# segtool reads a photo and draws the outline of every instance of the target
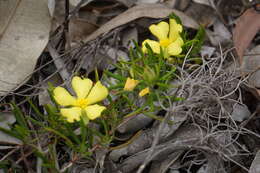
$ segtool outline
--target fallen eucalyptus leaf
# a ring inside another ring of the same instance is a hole
[[[185,11],[190,5],[192,2],[191,0],[169,0],[165,2],[166,4],[170,5],[171,8],[175,8],[181,11]]]
[[[259,17],[260,19],[260,13],[259,13],[252,8],[245,11],[242,16],[241,15],[237,21],[235,29],[234,27],[233,36],[234,46],[235,46],[239,59],[240,64],[242,64],[243,60],[243,55],[245,51],[260,28],[260,22]]]
[[[1,38],[7,27],[9,25],[10,21],[14,14],[17,6],[18,6],[19,0],[9,0],[7,1],[0,1],[0,38]]]
[[[168,156],[167,156],[165,160],[161,162],[155,162],[153,165],[155,164],[154,168],[151,169],[150,173],[165,173],[173,169],[169,169],[170,166],[171,168],[174,163],[174,165],[179,164],[178,160],[181,155],[184,152],[182,151],[177,151],[175,152],[174,152]]]
[[[170,152],[171,153],[185,150],[189,148],[190,150],[190,146],[195,143],[200,143],[197,141],[200,141],[203,137],[203,132],[199,130],[196,126],[181,126],[176,132],[171,139],[171,140],[165,143],[160,144],[155,147],[156,155],[153,155],[152,160],[160,160],[162,161],[166,159]],[[119,168],[122,172],[127,173],[133,172],[134,169],[138,166],[142,164],[142,163],[145,159],[150,151],[150,149],[148,145],[147,147],[145,147],[149,149],[137,151],[135,153],[131,153],[131,156],[124,160],[119,166]]]
[[[186,11],[185,9],[185,14],[192,17],[192,18],[200,24],[205,27],[211,26],[215,21],[217,18],[217,17],[214,10],[210,7],[205,5],[193,3],[193,4],[188,7]]]
[[[260,171],[260,152],[259,149],[250,167],[249,173],[259,173]]]
[[[131,117],[127,120],[118,126],[117,130],[121,133],[132,133],[137,131],[143,128],[153,121],[153,119],[143,114],[139,114],[132,117]]]
[[[110,154],[110,158],[114,160],[115,160],[119,158],[123,155],[131,155],[135,153],[139,152],[151,146],[152,143],[156,135],[158,128],[158,126],[154,127],[154,128],[143,131],[140,135],[136,137],[134,141],[124,147],[117,149],[113,150]],[[160,138],[159,140],[161,141],[165,140],[177,131],[181,125],[187,118],[188,117],[184,114],[180,112],[176,111],[177,112],[171,113],[175,116],[171,116],[171,117],[170,121],[174,122],[172,124],[168,123],[165,124],[165,125],[160,132]]]
[[[251,73],[250,77],[249,78],[249,84],[256,88],[260,88],[260,56],[259,58],[260,52],[260,45],[259,45],[255,47],[250,51],[249,50],[248,55],[243,56],[241,68],[241,71],[243,75],[249,74]]]
[[[141,4],[143,5],[138,5],[131,8],[112,19],[108,22],[106,23],[90,35],[83,41],[87,42],[95,39],[99,36],[103,34],[107,33],[113,29],[130,22],[139,18],[145,17],[152,18],[162,18],[167,17],[170,13],[174,12],[176,15],[180,17],[182,21],[184,26],[192,28],[197,29],[199,25],[193,19],[182,12],[180,11],[168,8],[163,5],[159,4]]]
[[[49,34],[50,28],[50,18],[48,10],[47,1],[43,0],[42,1],[28,0],[22,0],[17,6],[13,16],[10,21],[3,34],[0,41],[0,95],[5,94],[16,87],[24,83],[32,73],[35,67],[38,57],[40,56],[48,41]],[[8,14],[9,9],[2,9]],[[0,1],[3,2],[9,2],[7,1]]]

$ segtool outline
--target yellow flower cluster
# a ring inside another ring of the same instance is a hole
[[[98,81],[93,87],[93,83],[90,79],[86,78],[82,78],[75,76],[72,80],[72,87],[75,92],[77,97],[72,96],[67,90],[61,87],[56,87],[53,92],[55,101],[61,106],[64,107],[60,109],[60,111],[61,115],[67,118],[67,121],[70,122],[79,121],[83,113],[85,113],[90,120],[96,119],[97,117],[101,116],[101,113],[107,108],[94,103],[96,103],[103,100],[107,97],[108,93],[108,89],[104,86],[102,85],[100,81]]]
[[[95,103],[102,101],[108,96],[108,89],[100,83],[100,81],[93,85],[93,83],[90,79],[86,78],[82,78],[75,76],[72,80],[72,87],[76,94],[76,97],[72,96],[65,88],[60,87],[56,87],[53,92],[55,101],[61,106],[60,112],[62,116],[66,117],[67,121],[70,122],[79,121],[82,115],[87,115],[88,119],[93,120],[100,116],[102,112],[107,108],[99,105]],[[181,25],[177,23],[175,19],[170,19],[169,24],[166,22],[161,22],[157,25],[153,24],[149,28],[152,34],[158,38],[158,41],[147,39],[142,43],[142,49],[146,54],[147,50],[146,43],[150,46],[154,53],[160,54],[161,48],[165,58],[178,55],[182,52],[182,45],[184,44],[183,40],[180,35],[183,29]],[[124,88],[125,91],[132,91],[138,85],[139,81],[129,78],[127,78]],[[149,87],[146,87],[139,92],[139,96],[142,97],[150,93]]]
[[[154,24],[149,27],[149,29],[153,35],[157,37],[158,41],[147,39],[142,43],[142,48],[143,52],[147,53],[147,49],[146,44],[150,46],[154,53],[160,54],[161,47],[164,54],[164,57],[167,58],[170,56],[174,56],[179,55],[182,51],[182,45],[184,44],[183,40],[180,35],[183,29],[182,25],[178,24],[175,19],[170,19],[169,21],[170,25],[166,22],[160,22],[160,23],[156,25]]]
[[[135,80],[128,77],[125,84],[124,89],[126,91],[133,91],[136,86],[139,82],[138,80]],[[139,92],[139,96],[141,97],[149,93],[150,93],[149,87],[147,87],[143,89]]]

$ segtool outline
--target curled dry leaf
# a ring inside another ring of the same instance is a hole
[[[247,10],[243,13],[243,14],[238,20],[233,32],[233,36],[234,46],[235,46],[239,59],[241,65],[243,61],[243,55],[246,49],[249,45],[260,28],[260,22],[259,17],[260,19],[260,13],[259,13],[252,8]]]
[[[122,13],[105,24],[90,35],[83,41],[87,42],[95,39],[102,34],[107,33],[113,29],[130,22],[139,18],[145,17],[152,18],[162,18],[167,17],[170,13],[174,12],[176,15],[180,17],[182,21],[184,26],[192,28],[197,29],[199,25],[191,18],[182,12],[177,10],[171,9],[163,5],[159,4],[141,4],[143,5],[138,5],[133,7]]]
[[[110,159],[115,160],[119,158],[123,155],[133,155],[133,154],[141,151],[151,146],[153,141],[154,141],[158,128],[158,126],[154,126],[154,128],[146,130],[141,132],[137,135],[134,136],[134,140],[127,141],[126,143],[116,147],[114,149],[110,154]],[[177,131],[183,122],[187,119],[187,115],[184,114],[180,112],[177,111],[171,114],[175,115],[170,117],[170,121],[174,122],[174,124],[167,124],[167,122],[163,128],[162,128],[160,132],[159,141],[162,141],[167,139]]]
[[[245,51],[257,33],[260,29],[260,13],[259,13],[252,8],[247,10],[246,11],[239,19],[238,18],[237,24],[234,30],[233,35],[234,46],[235,46],[238,55],[240,66],[241,64],[241,69],[242,75],[248,74],[252,74],[249,79],[250,84],[254,87],[259,88],[260,86],[260,79],[259,81],[260,72],[259,67],[260,69],[260,59],[258,55],[248,56],[243,56]],[[259,51],[259,46],[258,46],[254,48],[251,52],[256,53],[260,52]],[[254,89],[257,91],[255,91],[260,97],[260,90]]]
[[[148,124],[152,122],[153,119],[143,114],[139,114],[133,117],[130,117],[119,125],[117,129],[120,133],[130,133],[135,132],[143,128],[148,125]]]
[[[8,92],[24,82],[25,82],[29,75],[30,76],[34,69],[38,58],[47,44],[50,28],[50,18],[48,10],[47,1],[43,0],[39,1],[31,0],[23,0],[18,3],[16,8],[5,29],[2,35],[0,42],[0,96]],[[8,14],[8,16],[4,15],[0,17],[0,20],[3,16],[8,18],[10,14],[8,11],[8,8],[0,8],[1,14]],[[1,1],[0,6],[2,3],[6,3],[13,2],[16,6],[16,1]],[[1,19],[0,21],[0,26],[3,24]]]

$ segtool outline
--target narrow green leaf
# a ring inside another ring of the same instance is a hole
[[[28,128],[24,115],[20,109],[16,104],[13,103],[11,104],[13,108],[13,112],[17,122],[19,124],[25,128],[28,129]]]
[[[3,128],[4,127],[0,127],[0,131],[14,137],[19,139],[22,140],[23,138],[20,134],[15,131]]]
[[[44,116],[39,110],[32,102],[29,98],[28,100],[27,100],[30,105],[36,114],[37,115],[41,118],[44,119]]]
[[[48,127],[44,127],[44,129],[55,134],[60,137],[64,139],[71,148],[73,148],[74,147],[72,141],[64,135],[58,131],[57,131],[54,129]]]
[[[126,80],[125,77],[121,76],[122,75],[115,74],[111,72],[107,71],[104,72],[109,76],[114,78],[120,81],[122,81]]]

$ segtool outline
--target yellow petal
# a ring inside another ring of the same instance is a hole
[[[62,106],[67,106],[74,105],[76,103],[76,99],[72,96],[71,96],[67,90],[61,87],[56,87],[53,92],[54,94],[54,98],[57,103]]]
[[[179,36],[174,42],[180,46],[183,46],[184,42],[182,38]]]
[[[145,54],[147,51],[147,49],[145,45],[148,44],[150,46],[154,53],[160,54],[160,43],[156,41],[147,39],[148,40],[145,40],[142,44],[142,49]]]
[[[175,56],[180,54],[182,51],[181,44],[180,46],[180,41],[177,41],[176,39],[176,41],[172,43],[167,47],[167,51],[169,55]]]
[[[74,78],[73,76],[72,83],[72,87],[76,94],[79,99],[85,98],[88,94],[90,90],[92,87],[93,83],[90,79],[86,78],[82,79],[80,77],[76,76]]]
[[[170,30],[169,37],[171,41],[175,41],[179,36],[179,33],[181,33],[183,29],[182,25],[178,24],[177,23],[175,19],[170,19]]]
[[[141,97],[149,93],[150,92],[149,87],[148,87],[144,89],[139,92],[139,96]]]
[[[163,40],[168,38],[169,28],[169,24],[165,22],[160,22],[160,23],[156,25],[154,24],[149,27],[149,29],[153,35],[155,35],[159,40]]]
[[[98,81],[91,90],[89,94],[86,99],[87,101],[87,105],[93,104],[95,103],[103,100],[107,97],[108,93],[108,89],[103,85],[102,85],[100,81]]]
[[[95,105],[91,105],[86,107],[85,109],[87,116],[90,120],[93,120],[100,116],[101,116],[102,110],[103,112],[106,108],[107,107],[97,105],[96,103]]]
[[[77,107],[74,107],[70,108],[62,108],[60,111],[62,116],[66,117],[67,121],[70,122],[74,122],[75,120],[78,121],[80,120],[81,112],[81,108]]]
[[[132,91],[136,86],[139,82],[138,80],[135,80],[128,77],[125,84],[124,89],[126,91]]]

